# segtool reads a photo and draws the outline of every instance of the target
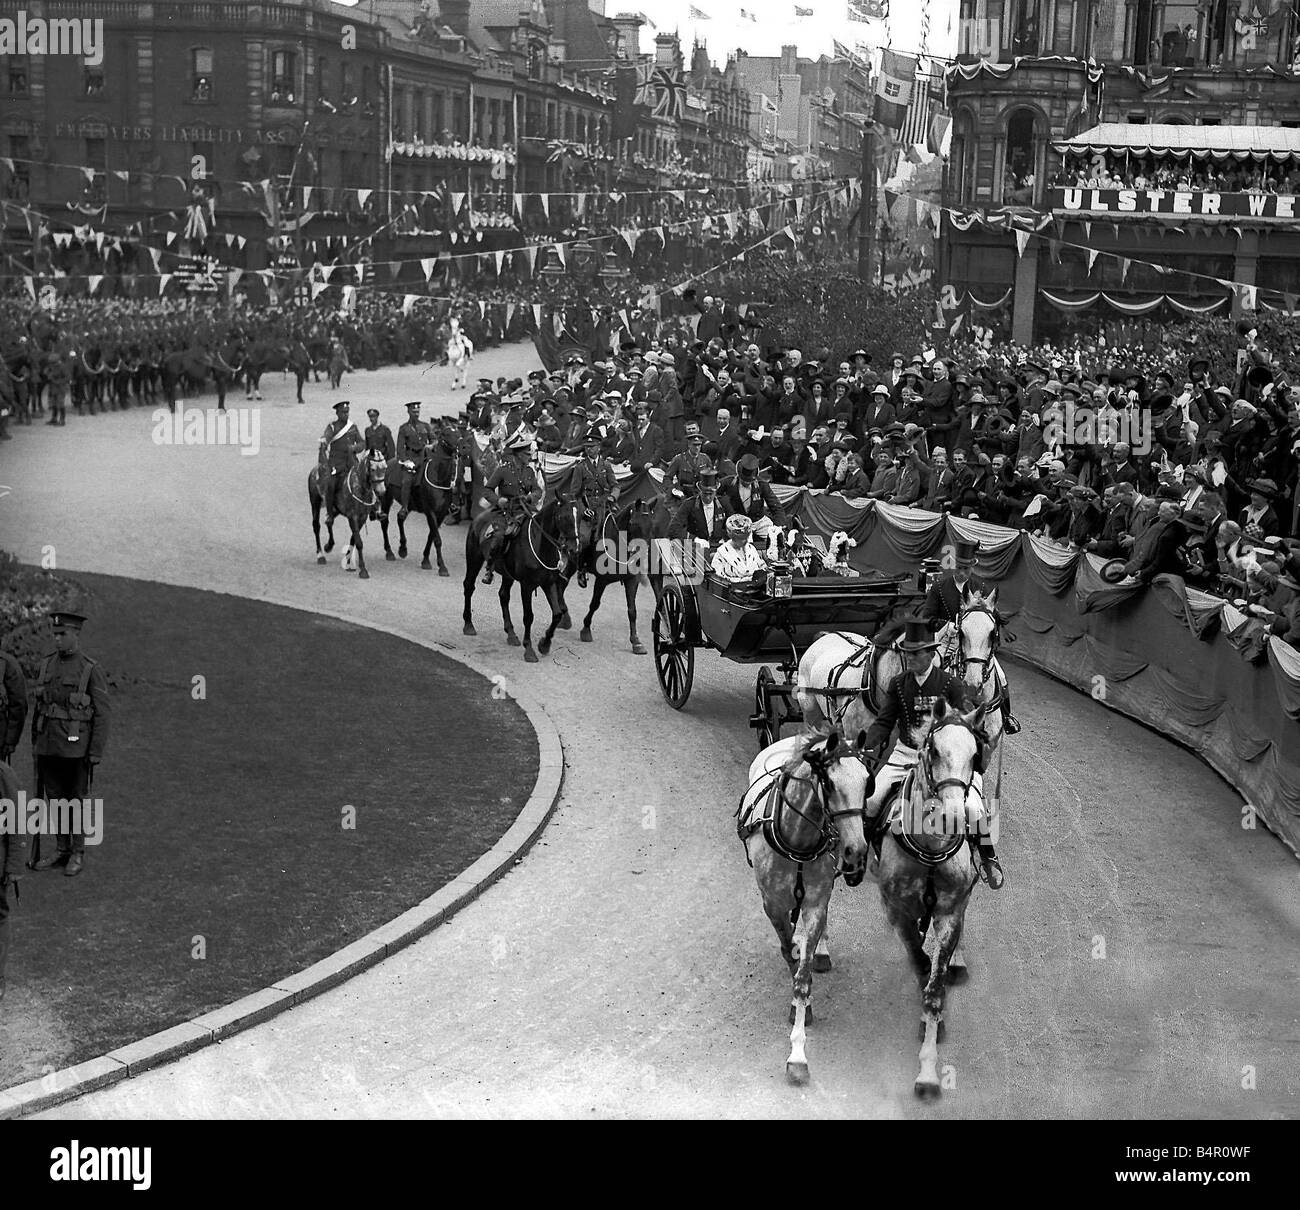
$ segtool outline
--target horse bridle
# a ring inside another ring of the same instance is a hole
[[[764,828],[765,839],[779,855],[795,863],[809,863],[817,860],[835,846],[838,835],[837,820],[856,814],[866,823],[866,799],[870,798],[874,784],[874,776],[856,751],[837,752],[827,757],[810,758],[806,753],[800,763],[807,763],[813,771],[813,777],[802,776],[784,768],[778,776],[773,790],[778,807]],[[829,804],[833,791],[829,776],[830,767],[844,759],[857,759],[868,769],[869,785],[862,807],[833,810]],[[798,850],[783,840],[779,833],[779,811],[787,809],[818,830],[820,839],[812,850]],[[791,782],[812,786],[812,798],[821,808],[821,821],[813,818],[789,799],[787,790]]]
[[[993,672],[997,651],[1001,644],[1001,624],[994,610],[984,603],[976,606],[959,608],[955,623],[957,634],[957,658],[956,662],[958,674],[964,679],[966,666],[970,664],[983,665],[983,672],[978,686],[983,689]],[[963,650],[962,620],[967,616],[979,613],[987,614],[994,623],[989,655],[985,657],[967,656]]]
[[[529,546],[534,558],[543,569],[552,572],[559,572],[566,562],[569,549],[567,541],[562,538],[557,538],[548,533],[541,525],[540,520],[534,517],[529,519],[527,529]],[[541,533],[556,549],[560,557],[554,567],[547,564],[539,554],[533,541],[533,520],[537,520],[537,528]],[[569,505],[573,512],[575,543],[578,535],[578,529],[577,508],[576,504]]]
[[[949,787],[961,789],[963,806],[973,785],[979,759],[972,763],[971,773],[969,779],[951,778],[935,780],[931,765],[934,735],[945,727],[958,726],[969,731],[977,743],[977,751],[982,750],[983,744],[976,729],[963,718],[948,716],[932,724],[921,747],[917,767],[922,775],[916,786],[921,793],[922,801],[937,797],[942,790]],[[908,854],[924,865],[936,867],[948,861],[966,841],[965,829],[955,840],[939,854],[920,849],[905,830],[896,833],[896,839]]]

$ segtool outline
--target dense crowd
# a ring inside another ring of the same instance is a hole
[[[543,450],[578,454],[592,429],[610,460],[664,469],[666,489],[678,497],[690,494],[701,469],[715,469],[724,481],[748,465],[769,482],[1017,527],[1065,548],[1106,558],[1106,578],[1147,583],[1162,572],[1180,575],[1188,585],[1234,599],[1294,645],[1300,645],[1300,542],[1297,537],[1300,403],[1249,327],[1242,334],[1248,353],[1247,369],[1232,383],[1215,382],[1208,361],[1150,373],[1120,362],[1090,374],[1066,360],[973,345],[962,357],[896,353],[878,370],[866,349],[837,360],[829,350],[766,350],[745,342],[745,330],[724,302],[702,299],[697,339],[673,325],[589,366],[578,361],[549,376],[538,370],[529,383],[484,384],[470,419],[504,433],[496,391],[513,391]]]
[[[1071,188],[1200,191],[1292,194],[1300,190],[1300,167],[1288,163],[1201,159],[1163,160],[1152,157],[1134,156],[1122,162],[1109,160],[1103,165],[1090,162],[1073,164],[1066,163],[1053,179],[1055,186]]]

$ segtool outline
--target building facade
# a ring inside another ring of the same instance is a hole
[[[1287,4],[1160,3],[1149,0],[962,0],[961,55],[945,76],[954,126],[944,205],[966,215],[975,210],[995,223],[943,220],[939,279],[953,285],[952,298],[972,297],[983,305],[970,317],[999,326],[1022,343],[1081,329],[1104,330],[1127,315],[1158,324],[1196,313],[1238,313],[1252,301],[1250,289],[1230,289],[1214,279],[1266,290],[1300,292],[1300,238],[1285,217],[1254,213],[1240,194],[1281,190],[1291,139],[1286,130],[1300,126],[1300,79],[1294,53],[1300,20]],[[1119,187],[1158,180],[1171,185],[1168,207],[1120,203]],[[995,221],[1012,215],[1044,231],[1021,251],[1013,232]],[[1218,196],[1222,214],[1203,212],[1199,201],[1173,202],[1174,193]],[[1224,172],[1223,165],[1265,165],[1254,186],[1248,170]],[[1116,187],[1077,194],[1070,188],[1090,181]]]

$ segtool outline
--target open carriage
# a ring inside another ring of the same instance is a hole
[[[802,714],[793,696],[794,678],[802,653],[822,631],[847,631],[869,637],[891,620],[914,610],[924,596],[925,582],[918,574],[848,578],[838,575],[770,577],[765,585],[733,584],[704,570],[704,565],[684,567],[679,550],[661,540],[660,561],[666,572],[653,623],[653,650],[658,681],[667,703],[679,711],[687,702],[693,685],[696,649],[710,649],[735,662],[761,665],[757,674],[751,724],[758,732],[760,749],[778,740],[783,726],[802,722]]]

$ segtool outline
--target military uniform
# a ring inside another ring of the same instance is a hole
[[[338,414],[325,428],[320,443],[320,460],[321,472],[319,486],[330,519],[338,514],[337,497],[343,478],[354,463],[359,452],[364,449],[364,442],[354,422],[343,416],[339,410],[342,405],[338,403],[334,408]]]
[[[425,448],[434,441],[432,426],[411,415],[399,428],[396,441],[395,452],[400,505],[399,519],[404,520],[409,513],[409,501],[411,488],[418,470],[425,458]]]
[[[20,866],[23,849],[22,836],[16,832],[12,834],[7,830],[0,830],[0,1002],[5,996],[5,976],[10,938],[8,917],[10,888],[20,876]],[[11,767],[4,761],[0,761],[0,797],[16,803],[19,791],[17,779]]]
[[[691,497],[697,494],[700,471],[712,469],[713,464],[706,454],[688,449],[677,454],[669,464],[665,476],[665,483],[672,495],[678,499]]]
[[[521,522],[540,499],[543,490],[532,465],[525,461],[518,450],[507,450],[484,484],[486,490],[495,493],[496,499],[480,549],[484,559],[485,570],[482,579],[485,584],[492,583],[493,561],[510,536],[517,532]]]
[[[27,712],[27,688],[25,678],[18,660],[11,654],[0,651],[0,761],[9,761],[20,740]]]
[[[615,474],[609,462],[602,455],[593,460],[585,456],[574,466],[571,487],[574,498],[583,500],[589,509],[598,510],[612,497],[616,500],[618,491]]]
[[[82,799],[88,795],[92,767],[101,760],[109,737],[110,705],[107,684],[101,667],[78,649],[69,654],[57,652],[45,658],[37,678],[31,736],[37,779],[37,794],[46,799]],[[36,868],[67,864],[69,876],[80,871],[85,837],[78,833],[60,833],[56,853],[42,858]],[[55,626],[79,630],[85,618],[65,611],[51,614]]]
[[[386,460],[391,460],[395,454],[396,446],[393,435],[388,426],[381,423],[377,423],[367,427],[364,434],[365,445],[368,452],[377,453]]]

